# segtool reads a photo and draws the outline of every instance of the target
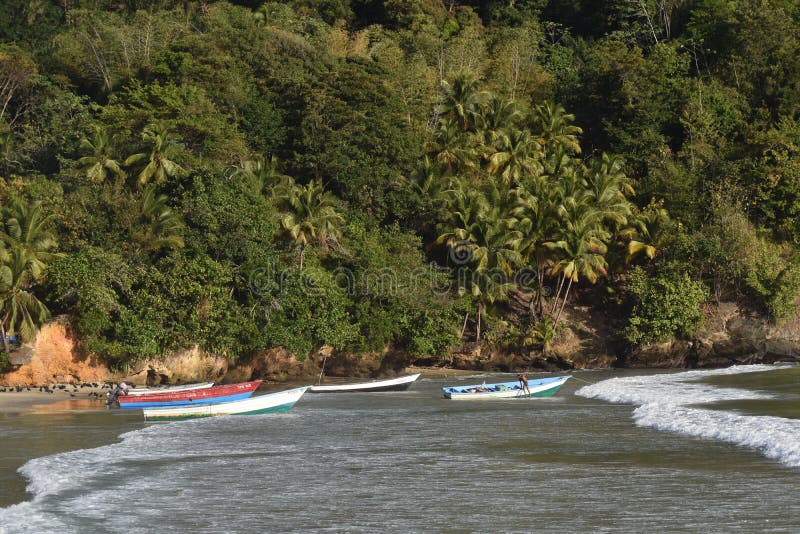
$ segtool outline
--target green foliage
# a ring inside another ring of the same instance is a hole
[[[792,315],[800,283],[796,248],[800,243],[800,8],[790,0],[741,1],[517,0],[442,2],[415,0],[295,0],[288,2],[69,1],[9,0],[0,4],[0,199],[7,208],[16,196],[53,215],[46,226],[69,256],[58,259],[44,241],[26,240],[6,212],[2,221],[6,238],[0,265],[6,327],[28,309],[43,320],[46,310],[68,314],[82,345],[116,366],[195,344],[232,357],[281,344],[302,356],[324,344],[355,352],[379,352],[391,346],[419,356],[440,355],[486,323],[489,344],[518,343],[549,344],[570,301],[604,306],[589,285],[607,282],[633,301],[626,339],[639,343],[691,332],[705,285],[716,300],[730,299],[778,320]]]
[[[207,255],[229,265],[245,265],[252,263],[263,265],[276,256],[274,238],[278,231],[278,217],[276,208],[252,183],[245,174],[236,174],[227,180],[223,175],[206,172],[198,172],[168,185],[163,191],[177,203],[185,224],[184,239],[187,249],[198,255]]]
[[[301,359],[312,350],[323,345],[329,345],[337,349],[344,349],[359,341],[358,325],[354,323],[348,311],[349,300],[347,295],[327,271],[318,267],[307,267],[303,270],[288,269],[281,272],[278,279],[280,284],[277,292],[274,296],[276,302],[274,310],[268,310],[266,325],[266,346],[283,346],[298,355]]]
[[[346,200],[362,207],[379,220],[383,220],[392,210],[391,200],[385,193],[398,176],[410,170],[417,148],[408,130],[403,127],[404,117],[396,99],[392,98],[382,81],[383,73],[372,68],[356,68],[356,64],[347,64],[331,73],[325,81],[325,88],[313,95],[302,124],[302,144],[295,149],[298,154],[297,166],[301,173],[320,177],[329,188]]]
[[[631,270],[628,288],[634,301],[634,306],[626,328],[621,332],[624,338],[632,343],[654,342],[666,340],[673,336],[684,337],[690,336],[701,322],[703,316],[700,306],[708,299],[708,291],[703,283],[691,279],[685,272],[669,271],[650,276],[640,267],[635,267]]]
[[[786,259],[778,247],[760,239],[757,249],[745,275],[746,290],[755,300],[761,304],[763,310],[773,319],[777,321],[789,318],[796,313],[796,301],[800,291],[800,266],[795,258]]]

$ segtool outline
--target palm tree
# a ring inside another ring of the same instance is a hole
[[[51,232],[52,216],[45,216],[42,211],[40,202],[26,202],[14,197],[4,211],[5,221],[0,236],[0,335],[2,335],[4,350],[8,351],[6,333],[13,335],[17,330],[26,339],[32,339],[38,325],[49,317],[49,312],[30,290],[31,286],[42,278],[47,262],[60,257],[62,255],[55,252],[56,242]]]
[[[44,215],[40,201],[30,202],[23,201],[18,198],[12,198],[4,211],[5,221],[4,227],[0,232],[0,247],[8,251],[14,251],[21,261],[25,261],[25,267],[35,281],[41,279],[46,263],[62,256],[54,251],[57,246],[55,238],[51,231],[54,215]]]
[[[523,339],[523,345],[530,345],[536,343],[540,344],[542,348],[542,354],[545,358],[549,353],[556,338],[558,336],[559,330],[552,317],[545,316],[540,319],[532,323],[528,328]]]
[[[30,283],[34,280],[30,270],[30,263],[25,252],[22,248],[17,247],[9,249],[3,249],[0,253],[0,302],[0,336],[2,336],[4,351],[8,352],[7,336],[19,332],[23,338],[28,340],[33,338],[39,325],[49,318],[49,312],[42,302],[30,291]]]
[[[464,134],[456,123],[449,119],[443,119],[435,133],[433,142],[430,146],[430,151],[433,155],[433,160],[443,166],[447,174],[457,174],[463,167],[470,168],[471,164],[468,152],[463,148]]]
[[[556,262],[552,270],[552,274],[560,274],[560,281],[554,301],[554,311],[565,282],[567,282],[566,291],[555,319],[557,325],[569,296],[571,285],[582,277],[594,284],[600,276],[607,274],[607,265],[605,255],[607,249],[605,242],[610,236],[608,232],[600,223],[600,213],[591,206],[584,204],[575,212],[566,214],[562,222],[562,227],[558,240],[548,243],[549,247],[561,255],[561,259]]]
[[[519,252],[520,234],[513,229],[514,219],[506,217],[501,205],[493,200],[502,194],[495,189],[484,193],[459,182],[453,190],[449,191],[449,210],[452,218],[443,225],[444,231],[436,240],[449,246],[451,258],[459,265],[457,275],[460,291],[468,291],[477,301],[476,341],[481,339],[481,319],[487,306],[505,298],[514,287],[511,274],[521,260]]]
[[[518,123],[522,118],[522,114],[513,100],[492,96],[486,105],[482,106],[477,117],[477,127],[482,136],[482,142],[486,145],[490,146],[494,144],[500,134],[501,130],[515,128]]]
[[[542,167],[537,161],[541,153],[539,145],[526,130],[515,129],[500,131],[494,145],[495,151],[488,158],[487,170],[491,175],[498,176],[504,185],[518,184],[527,176],[535,176],[540,172]]]
[[[472,131],[479,111],[479,104],[486,99],[486,93],[478,92],[478,82],[468,74],[461,74],[454,79],[452,83],[442,80],[440,87],[441,98],[437,108],[439,114],[452,120],[464,131]]]
[[[280,162],[276,156],[273,155],[269,157],[258,157],[252,160],[244,162],[241,171],[254,181],[254,186],[260,195],[267,192],[274,193],[276,188],[282,186],[293,185],[293,179],[279,171]]]
[[[535,107],[531,119],[534,131],[538,132],[542,145],[548,153],[553,151],[558,147],[563,148],[569,154],[580,154],[581,148],[577,136],[582,133],[582,129],[571,124],[575,119],[575,115],[567,114],[563,106],[549,101]]]
[[[165,248],[180,248],[184,246],[184,241],[181,235],[184,225],[179,215],[173,211],[167,204],[167,195],[157,195],[155,184],[146,188],[141,204],[140,219],[142,230],[134,234],[133,238],[147,251],[155,251]]]
[[[592,160],[586,173],[586,183],[594,206],[601,211],[603,220],[610,222],[618,227],[627,223],[627,219],[631,212],[631,204],[627,199],[627,195],[635,193],[623,170],[624,160],[616,156],[610,155],[604,152],[601,158],[596,158]]]
[[[530,301],[530,313],[534,312],[534,302],[537,306],[538,315],[542,317],[544,306],[543,295],[545,269],[549,259],[549,249],[546,244],[559,225],[557,189],[551,181],[541,178],[527,183],[527,187],[518,187],[514,192],[516,203],[513,212],[516,222],[515,227],[521,235],[521,242],[520,251],[527,265],[535,265],[537,285],[534,299]]]
[[[319,242],[326,244],[336,241],[341,235],[341,226],[344,222],[343,218],[336,210],[337,198],[330,192],[325,191],[320,180],[313,180],[304,186],[296,185],[286,188],[279,198],[279,203],[284,209],[280,219],[282,228],[300,246],[300,268],[303,268],[305,250],[310,242]]]
[[[628,239],[626,262],[631,262],[642,254],[651,260],[655,258],[657,254],[671,239],[669,231],[672,222],[666,209],[656,205],[649,206],[641,213],[634,217],[631,226],[620,232],[620,236]]]
[[[145,152],[137,153],[130,156],[124,162],[125,167],[145,163],[137,177],[138,182],[143,185],[152,180],[158,183],[163,182],[184,172],[182,167],[171,159],[178,149],[176,142],[171,139],[169,128],[165,126],[159,126],[150,124],[143,131],[142,138],[147,148]]]
[[[125,179],[126,175],[119,161],[114,158],[112,154],[113,142],[116,136],[109,136],[108,132],[100,126],[95,125],[92,141],[85,137],[80,141],[80,150],[86,154],[78,160],[80,167],[85,169],[87,178],[92,181],[97,182],[103,182],[114,176],[120,181]]]
[[[443,183],[442,173],[443,169],[442,165],[434,161],[428,156],[424,156],[412,172],[407,182],[413,191],[422,197],[437,197],[441,192],[441,187]]]

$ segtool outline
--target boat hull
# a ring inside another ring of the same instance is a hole
[[[362,383],[351,384],[331,385],[324,386],[320,385],[310,387],[310,393],[332,393],[355,392],[373,392],[402,391],[406,390],[419,378],[420,373],[391,379]]]
[[[120,408],[129,409],[191,405],[198,405],[241,400],[251,397],[262,381],[258,380],[244,383],[221,385],[208,388],[185,391],[172,393],[173,392],[156,393],[148,395],[128,396],[118,397]]]
[[[507,398],[540,398],[553,396],[569,378],[569,376],[561,376],[528,381],[530,394],[524,392],[520,386],[519,382],[509,382],[490,384],[480,384],[465,386],[451,386],[443,388],[444,397],[453,400],[473,400]]]
[[[308,389],[308,386],[284,391],[261,395],[247,399],[238,401],[218,403],[195,406],[185,406],[169,408],[150,408],[142,410],[146,421],[176,421],[208,417],[220,415],[253,415],[283,413],[288,412]]]
[[[204,389],[214,386],[214,382],[206,382],[204,383],[200,383],[177,386],[169,386],[161,388],[141,388],[129,389],[128,396],[137,396],[170,393],[176,393],[193,390]]]

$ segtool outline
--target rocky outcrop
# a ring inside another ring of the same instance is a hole
[[[0,377],[0,385],[11,385],[34,386],[57,383],[101,382],[111,379],[111,374],[107,367],[92,357],[80,354],[70,336],[64,323],[56,321],[46,324],[41,328],[33,342],[24,345],[10,355],[10,362],[14,367],[13,371]]]
[[[171,353],[164,357],[145,360],[134,365],[121,379],[136,385],[160,385],[221,380],[228,372],[228,362],[226,358],[205,352],[198,345],[188,349]]]
[[[800,361],[800,316],[775,325],[762,316],[742,309],[733,303],[723,303],[710,311],[704,326],[691,340],[678,340],[638,347],[624,359],[624,367],[698,367],[703,368],[722,367],[737,364],[770,363],[778,361]]]

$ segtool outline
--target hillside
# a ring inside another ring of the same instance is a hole
[[[119,373],[193,349],[242,367],[264,354],[291,353],[301,368],[327,346],[339,359],[392,360],[384,366],[411,364],[470,366],[475,354],[496,355],[508,368],[583,365],[573,359],[582,352],[589,365],[637,364],[651,348],[668,342],[684,351],[674,365],[696,360],[697,343],[728,305],[766,330],[757,339],[781,339],[783,349],[759,354],[794,353],[792,335],[774,334],[793,322],[800,281],[797,248],[800,238],[800,8],[790,0],[732,1],[711,0],[446,2],[413,0],[298,0],[285,2],[136,0],[8,0],[0,6],[0,321],[5,339],[0,369],[11,369],[8,354],[57,316],[79,353]]]

